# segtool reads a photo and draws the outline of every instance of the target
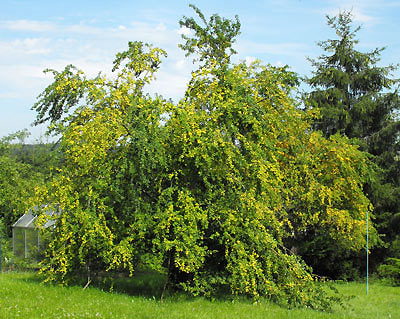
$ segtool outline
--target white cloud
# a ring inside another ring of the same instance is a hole
[[[165,70],[161,70],[156,76],[156,80],[146,89],[149,93],[155,94],[154,93],[162,94],[161,95],[166,98],[172,98],[176,102],[183,97],[185,91],[190,77],[190,72],[170,72],[174,70],[167,68]]]
[[[258,59],[254,58],[256,57],[250,56],[246,56],[245,61],[246,65],[249,66]]]
[[[18,65],[0,65],[0,73],[6,75],[0,78],[0,82],[2,87],[12,87],[15,91],[19,92],[19,96],[25,96],[33,93],[32,92],[31,89],[37,89],[43,82],[43,80],[46,80],[50,77],[42,72],[45,68],[43,66],[24,64],[22,63]],[[33,97],[35,97],[38,93],[37,91]]]
[[[177,30],[178,35],[179,34],[182,34],[187,36],[191,34],[191,30],[188,28],[184,26],[181,27],[181,28]]]
[[[357,9],[353,9],[352,12],[354,21],[360,22],[363,23],[371,23],[377,20],[378,19],[374,17],[363,13],[359,8],[355,8]]]
[[[15,50],[19,51],[20,49],[25,54],[47,54],[51,52],[51,50],[49,47],[50,39],[46,38],[26,38],[22,40],[16,39],[12,44]]]
[[[171,41],[177,41],[179,37],[174,30],[169,30],[164,23],[160,23],[154,25],[144,22],[133,21],[129,26],[123,25],[119,25],[115,27],[97,27],[83,23],[75,24],[68,24],[52,23],[44,21],[24,20],[11,20],[0,22],[0,28],[20,31],[42,33],[47,33],[48,37],[53,37],[53,39],[65,37],[89,36],[93,38],[85,38],[85,41],[92,41],[96,40],[101,41],[111,40],[112,41],[116,38],[120,39],[135,40],[141,40],[147,42],[171,43]]]
[[[382,8],[390,6],[390,2],[382,2],[374,0],[353,1],[345,0],[334,0],[330,2],[332,2],[334,6],[327,10],[325,13],[328,12],[328,15],[333,16],[337,15],[340,12],[347,11],[351,11],[353,20],[355,22],[368,25],[372,25],[380,21],[380,19],[377,13]]]
[[[245,55],[248,51],[254,54],[268,54],[286,56],[297,56],[306,52],[308,48],[306,44],[300,43],[291,42],[273,43],[261,43],[249,41],[238,41],[237,48],[238,52]]]
[[[77,25],[72,25],[64,26],[62,32],[65,33],[73,33],[85,35],[95,35],[100,36],[102,35],[104,31],[103,29],[90,26],[83,24],[75,24]]]
[[[152,92],[158,92],[166,97],[178,98],[182,96],[192,65],[185,59],[183,54],[177,46],[180,38],[175,29],[170,29],[163,23],[154,24],[134,22],[128,24],[102,28],[81,24],[67,25],[55,24],[47,28],[44,27],[49,24],[25,20],[23,24],[19,21],[9,22],[8,27],[26,28],[33,26],[47,37],[15,38],[9,41],[0,41],[0,72],[3,76],[0,80],[0,86],[6,89],[8,98],[17,98],[34,99],[51,81],[51,75],[45,75],[42,71],[47,68],[62,71],[67,64],[72,64],[81,69],[89,76],[96,76],[100,71],[107,74],[111,73],[112,63],[116,53],[127,48],[127,42],[136,40],[151,43],[166,50],[170,57],[163,61],[162,67],[157,76],[158,80],[148,90]],[[46,29],[47,33],[43,33]]]
[[[10,41],[0,41],[0,65],[20,64],[21,62],[25,63],[29,60],[40,60],[46,57],[48,58],[53,51],[53,47],[52,40],[48,38],[23,38],[19,39],[15,39]]]
[[[3,99],[15,99],[19,98],[19,94],[16,92],[0,92],[0,98]]]
[[[347,11],[351,12],[352,16],[352,20],[355,22],[362,23],[367,23],[369,24],[377,21],[378,19],[375,17],[366,14],[364,9],[361,8],[357,6],[349,5],[344,5],[337,8],[333,8],[328,10],[327,14],[331,17],[336,16],[340,13],[346,11]]]
[[[166,26],[164,25],[166,24],[161,23],[157,25],[156,29],[157,31],[161,31],[163,32],[167,30]]]
[[[182,59],[177,60],[175,63],[175,67],[180,70],[187,68],[187,60],[182,58]]]
[[[54,24],[46,21],[24,20],[8,20],[10,21],[5,21],[0,23],[0,27],[8,29],[11,30],[19,31],[38,32],[46,32],[55,31],[57,28]]]

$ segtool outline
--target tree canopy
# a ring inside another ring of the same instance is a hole
[[[310,129],[314,112],[299,110],[289,92],[297,77],[285,67],[278,68],[256,62],[248,66],[244,63],[233,64],[228,57],[233,53],[231,45],[239,31],[239,20],[232,21],[213,15],[208,22],[199,9],[193,7],[205,27],[200,26],[193,18],[184,18],[180,23],[193,31],[181,46],[189,54],[196,53],[203,63],[193,72],[184,97],[178,103],[144,94],[143,89],[153,78],[165,54],[163,50],[138,42],[130,42],[127,51],[117,54],[111,79],[102,74],[90,80],[77,68],[68,65],[63,72],[52,71],[55,80],[43,92],[34,107],[38,112],[38,122],[50,120],[53,130],[62,133],[61,149],[65,157],[64,165],[48,186],[38,189],[38,203],[46,203],[61,209],[60,216],[41,215],[42,222],[51,217],[57,221],[41,270],[49,280],[70,281],[76,274],[126,269],[133,273],[142,265],[167,273],[167,287],[185,290],[195,295],[213,296],[222,290],[258,299],[266,298],[293,306],[299,305],[327,309],[335,298],[326,292],[308,266],[288,246],[307,233],[323,233],[340,247],[356,251],[365,246],[366,214],[370,209],[370,203],[363,193],[363,186],[370,174],[368,157],[345,137],[335,135],[327,139],[320,132]]]

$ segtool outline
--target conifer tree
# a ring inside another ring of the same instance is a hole
[[[312,77],[305,80],[313,90],[306,96],[306,104],[311,108],[318,108],[321,116],[314,123],[314,129],[321,130],[326,137],[336,134],[344,135],[352,139],[362,150],[370,153],[376,166],[376,174],[367,186],[366,191],[374,206],[374,212],[376,225],[385,243],[393,240],[395,236],[391,222],[400,210],[400,164],[398,156],[400,149],[399,139],[400,123],[398,116],[399,107],[398,80],[392,78],[392,72],[398,68],[394,64],[384,67],[378,66],[383,48],[378,48],[366,53],[358,51],[355,47],[358,43],[356,36],[361,27],[352,28],[352,13],[345,11],[334,17],[327,16],[327,23],[335,31],[338,38],[319,42],[318,45],[326,52],[315,60],[309,59],[314,69]],[[382,260],[386,252],[380,248],[379,253]]]

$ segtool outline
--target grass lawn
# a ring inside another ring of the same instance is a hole
[[[90,287],[85,290],[77,286],[64,288],[54,285],[42,285],[37,275],[33,273],[20,273],[10,272],[0,274],[0,318],[126,318],[293,318],[297,319],[310,318],[400,318],[400,287],[391,287],[378,284],[370,285],[369,296],[365,292],[365,284],[355,283],[337,284],[338,290],[344,294],[355,296],[349,302],[347,309],[336,308],[332,313],[319,312],[306,309],[299,309],[289,310],[267,302],[254,305],[250,302],[245,300],[237,301],[209,301],[203,298],[192,298],[181,295],[167,296],[164,302],[160,304],[159,295],[153,298],[152,293],[160,288],[156,286],[161,281],[145,275],[124,286],[124,282],[116,282],[113,293],[103,291],[97,287]],[[117,288],[125,293],[116,292]]]

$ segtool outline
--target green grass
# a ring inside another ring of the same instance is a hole
[[[336,308],[333,313],[319,312],[307,309],[299,309],[289,310],[270,303],[253,304],[247,300],[233,301],[209,301],[203,298],[192,298],[181,295],[167,296],[164,302],[160,303],[159,296],[152,296],[160,291],[160,280],[149,274],[144,274],[133,281],[122,278],[116,281],[113,293],[103,291],[98,287],[90,287],[85,290],[77,286],[67,288],[54,285],[42,285],[37,275],[33,273],[11,273],[0,273],[0,318],[126,318],[293,318],[297,319],[312,318],[400,318],[400,288],[391,287],[378,284],[372,284],[367,297],[364,284],[356,283],[345,283],[336,285],[339,291],[347,295],[354,295],[346,309]]]

